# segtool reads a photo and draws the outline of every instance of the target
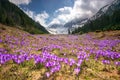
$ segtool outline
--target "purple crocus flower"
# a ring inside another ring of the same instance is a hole
[[[74,59],[70,59],[70,64],[68,65],[73,66],[71,65],[75,64],[75,60]]]
[[[115,62],[115,65],[120,66],[120,62]]]
[[[0,38],[0,43],[2,43],[3,42]]]
[[[80,68],[75,68],[74,71],[75,74],[78,75],[80,71]]]
[[[81,58],[79,61],[78,59],[78,63],[76,64],[79,68],[80,67],[83,61]]]
[[[110,64],[110,61],[108,60],[103,60],[102,63],[105,64]]]
[[[50,73],[48,72],[45,73],[47,77],[48,79],[50,77]]]

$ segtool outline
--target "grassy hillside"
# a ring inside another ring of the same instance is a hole
[[[42,26],[38,23],[37,23],[30,18],[19,8],[15,5],[11,3],[7,0],[0,0],[0,23],[8,25],[13,27],[13,26],[18,28],[29,32],[30,33],[35,34],[39,34],[48,33],[48,31]]]
[[[0,24],[0,80],[119,80],[120,78],[120,31],[109,31],[101,32],[97,33],[93,32],[87,34],[79,35],[44,35],[46,34],[40,35],[32,35],[22,30],[15,28],[3,25]]]

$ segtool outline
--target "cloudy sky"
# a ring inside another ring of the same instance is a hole
[[[53,24],[57,23],[58,24],[63,24],[67,22],[76,18],[81,18],[79,19],[87,18],[92,16],[102,7],[107,4],[108,4],[114,0],[8,0],[11,2],[17,5],[18,6],[27,14],[33,19],[36,21],[37,21],[41,24],[46,27]]]

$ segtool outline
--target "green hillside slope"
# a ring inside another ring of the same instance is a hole
[[[0,23],[5,24],[11,26],[17,27],[30,33],[35,34],[39,34],[48,33],[48,31],[42,26],[38,23],[33,20],[24,13],[20,8],[15,5],[11,3],[7,0],[0,0]]]

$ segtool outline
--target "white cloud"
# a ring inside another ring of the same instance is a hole
[[[71,16],[70,16],[72,9],[71,7],[64,7],[62,8],[61,8],[57,10],[56,10],[54,14],[58,16],[54,18],[48,25],[48,26],[54,24],[61,24],[62,21],[63,24],[69,20],[70,20]]]
[[[51,24],[56,21],[57,22],[64,24],[65,23],[71,20],[76,18],[80,18],[80,19],[92,17],[100,8],[109,3],[114,0],[75,0],[73,7],[64,7],[57,10],[56,10],[54,14],[57,15],[50,23]]]
[[[31,1],[32,0],[8,0],[11,2],[17,5],[24,4],[24,5],[28,5]]]
[[[23,10],[27,15],[33,19],[34,19],[35,13],[36,12],[31,11],[27,9],[28,10]]]
[[[45,27],[47,26],[46,21],[46,19],[50,16],[44,11],[41,13],[37,14],[33,11],[27,9],[23,9],[21,8],[28,16],[37,22],[38,22]],[[30,0],[8,0],[11,2],[19,6],[21,4],[23,4],[27,5],[32,1]]]
[[[46,23],[46,19],[50,16],[44,11],[43,13],[37,14],[38,15],[34,16],[34,20],[38,22],[42,25],[46,27],[47,26]]]
[[[55,13],[62,13],[66,14],[71,13],[69,12],[73,9],[70,7],[63,7],[65,8],[61,8],[55,11]]]
[[[49,23],[48,27],[49,26],[53,24],[60,24],[61,23],[59,19],[55,18]]]
[[[49,17],[48,13],[44,11],[41,13],[37,14],[33,11],[31,11],[27,9],[28,10],[23,10],[27,15],[37,22],[38,22],[45,27],[47,27],[46,21],[48,17],[49,19]]]
[[[49,14],[44,11],[44,12],[37,14],[35,12],[28,10],[24,11],[28,16],[29,14],[29,18],[30,17],[41,24],[42,25],[46,27],[53,24],[65,24],[67,22],[76,18],[80,18],[81,19],[90,17],[96,13],[100,8],[109,3],[114,0],[75,0],[73,7],[68,7],[66,6],[62,8],[60,8],[54,12],[54,16],[55,16],[49,24],[46,24],[47,19],[49,18]],[[30,3],[32,1],[30,0],[8,0],[10,1],[17,5],[23,4],[27,4],[26,5]]]

